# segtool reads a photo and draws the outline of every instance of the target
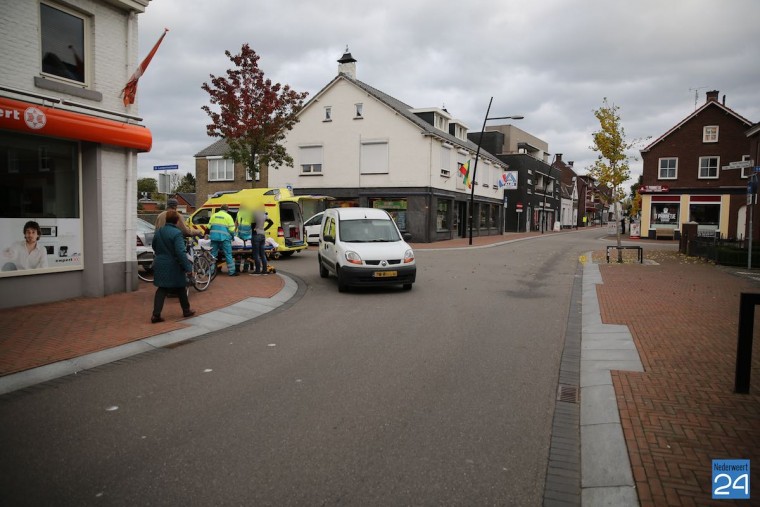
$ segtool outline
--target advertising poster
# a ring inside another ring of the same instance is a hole
[[[58,219],[54,218],[0,218],[0,277],[29,275],[60,271],[83,269],[81,227],[81,220],[77,218]]]

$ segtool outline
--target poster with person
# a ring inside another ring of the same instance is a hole
[[[35,274],[76,269],[82,269],[82,254],[81,227],[79,219],[23,218],[0,218],[0,277]]]

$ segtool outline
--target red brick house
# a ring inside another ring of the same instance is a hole
[[[722,238],[741,239],[747,236],[747,183],[752,170],[750,163],[750,140],[747,133],[753,124],[725,105],[725,96],[719,101],[719,91],[708,91],[704,104],[641,151],[643,164],[641,226],[642,237],[667,236],[679,239],[682,224],[697,221],[699,233],[703,235],[720,234]],[[746,168],[736,168],[743,160]]]

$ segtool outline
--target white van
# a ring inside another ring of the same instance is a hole
[[[391,216],[385,210],[370,208],[334,208],[325,210],[320,228],[318,257],[320,277],[327,278],[331,272],[338,278],[338,290],[343,293],[349,286],[371,286],[402,285],[404,290],[410,290],[416,278],[416,266],[414,252],[406,241],[412,236],[405,234],[403,238]]]

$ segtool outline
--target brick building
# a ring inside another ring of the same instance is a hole
[[[643,163],[642,185],[639,191],[642,196],[641,233],[646,236],[666,235],[680,238],[681,226],[687,222],[697,222],[700,235],[716,235],[730,239],[741,239],[747,236],[747,182],[753,168],[731,168],[732,162],[750,161],[750,142],[747,133],[753,124],[725,105],[725,96],[719,101],[719,91],[708,91],[704,104],[641,151]]]

